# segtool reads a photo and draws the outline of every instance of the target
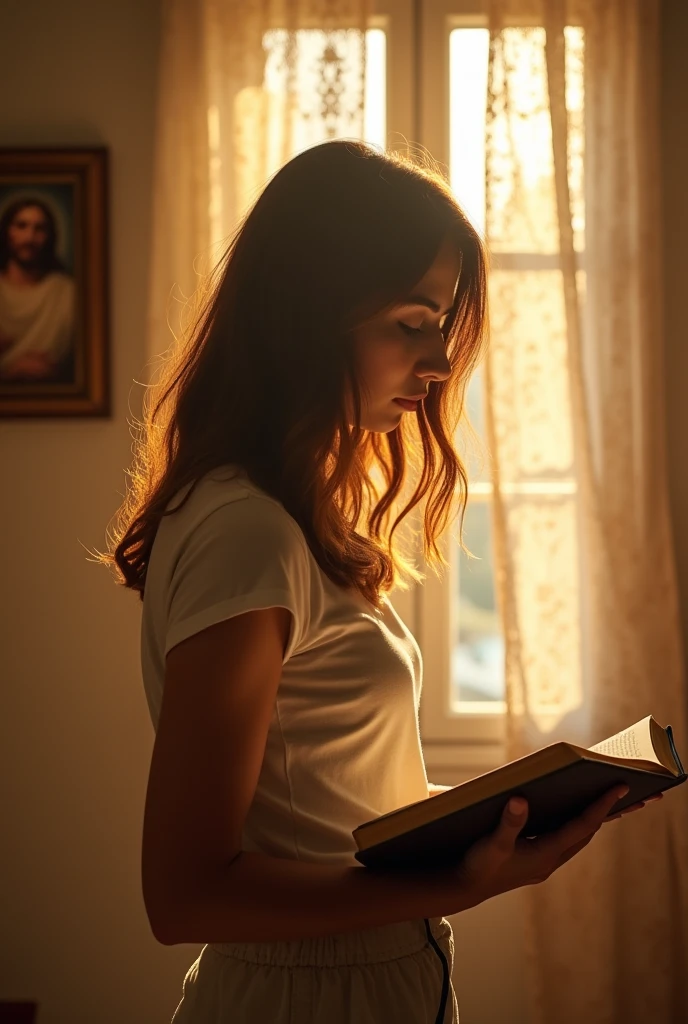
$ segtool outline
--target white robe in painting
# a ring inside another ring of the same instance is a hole
[[[10,368],[12,363],[20,356],[30,353],[38,353],[57,363],[68,354],[74,343],[74,324],[75,286],[73,278],[66,274],[52,271],[46,274],[41,281],[33,285],[19,286],[10,283],[0,275],[0,335],[14,339],[13,343],[0,354],[0,371]]]

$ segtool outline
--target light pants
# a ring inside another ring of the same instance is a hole
[[[172,1019],[173,1024],[435,1024],[442,997],[443,967],[440,957],[428,941],[424,919],[324,937],[287,941],[206,944],[184,978],[181,1000]],[[429,918],[431,933],[446,958],[449,970],[449,986],[442,1024],[459,1024],[458,1007],[451,979],[454,956],[453,932],[449,920]]]

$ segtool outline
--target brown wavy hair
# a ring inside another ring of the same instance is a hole
[[[382,151],[362,141],[337,139],[311,147],[290,160],[272,176],[242,221],[215,267],[196,294],[193,320],[163,360],[161,378],[149,388],[128,487],[107,552],[95,559],[115,567],[118,582],[143,596],[150,554],[161,518],[180,509],[205,473],[231,463],[281,503],[299,525],[319,566],[336,585],[357,589],[378,609],[383,592],[425,579],[392,538],[401,522],[424,497],[423,555],[434,571],[448,564],[436,544],[458,506],[460,547],[468,478],[454,441],[460,420],[473,440],[477,440],[464,410],[466,384],[482,355],[487,332],[487,254],[484,243],[456,200],[439,166],[424,149],[420,156]],[[406,416],[386,435],[360,428],[361,398],[352,331],[403,300],[429,268],[447,235],[455,242],[463,260],[455,302],[443,328],[452,373],[445,381],[433,381],[415,416]],[[408,500],[388,530],[391,513],[408,485],[408,466],[417,478]],[[356,424],[349,428],[346,395],[351,395]],[[192,484],[180,505],[167,507],[185,485]]]

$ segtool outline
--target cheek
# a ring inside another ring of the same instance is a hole
[[[409,372],[408,365],[411,360],[411,356],[405,342],[394,341],[380,347],[377,353],[374,366],[375,378],[381,385],[387,386],[398,383],[401,378],[405,382]]]
[[[376,381],[392,378],[400,371],[404,372],[405,365],[409,360],[408,347],[403,339],[380,335],[370,342],[362,353],[362,370],[366,377],[374,385]]]
[[[369,394],[369,404],[375,404],[389,398],[390,394],[402,393],[407,384],[413,361],[413,342],[401,334],[396,324],[387,324],[370,325],[356,337],[355,348],[357,371],[360,381],[366,384]],[[362,400],[364,409],[366,405],[366,397],[363,393]]]

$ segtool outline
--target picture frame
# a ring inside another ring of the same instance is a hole
[[[111,386],[109,330],[109,239],[108,235],[109,157],[107,147],[0,148],[0,417],[111,417]]]

